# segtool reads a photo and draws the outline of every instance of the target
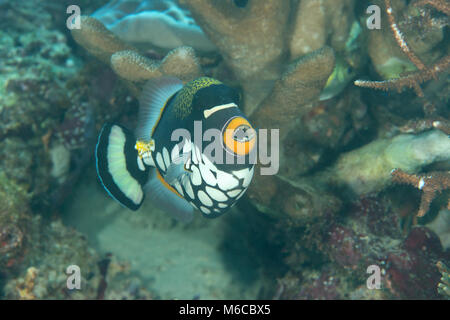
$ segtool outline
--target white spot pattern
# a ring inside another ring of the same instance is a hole
[[[201,191],[198,191],[197,195],[200,201],[206,206],[211,207],[213,204],[212,200],[210,198],[204,191],[200,190]]]
[[[211,186],[206,186],[205,191],[206,189],[207,194],[213,199],[220,202],[223,202],[228,200],[227,196],[221,191],[215,188],[209,187]]]
[[[198,186],[200,185],[202,181],[201,180],[200,172],[197,166],[191,166],[192,173],[190,178],[191,178],[192,183],[194,186]]]
[[[237,190],[233,190],[228,192],[227,193],[228,196],[233,198],[237,196],[241,191],[243,189],[235,189]]]
[[[211,171],[205,164],[201,163],[200,162],[199,167],[202,179],[208,184],[212,186],[214,186],[217,184],[217,180],[214,175]]]
[[[201,206],[200,209],[203,213],[208,214],[210,214],[211,211],[207,208],[203,206]]]
[[[219,170],[217,172],[217,182],[220,189],[224,191],[230,190],[238,186],[239,182],[233,175]]]

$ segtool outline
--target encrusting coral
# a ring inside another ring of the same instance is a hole
[[[347,187],[357,194],[363,194],[380,191],[390,184],[392,170],[398,168],[408,172],[416,172],[425,166],[437,161],[448,161],[450,158],[450,140],[446,134],[436,130],[432,130],[418,135],[412,135],[406,134],[398,135],[390,139],[379,139],[358,149],[352,151],[341,155],[334,166],[323,174],[334,184]]]

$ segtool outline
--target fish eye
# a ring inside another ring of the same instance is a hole
[[[233,137],[234,140],[240,142],[245,142],[249,141],[253,138],[254,132],[254,131],[249,125],[243,124],[234,130]]]
[[[250,123],[243,117],[235,117],[228,122],[224,129],[223,138],[224,144],[226,148],[235,154],[240,155],[247,155],[251,151],[254,146],[256,139],[256,134],[255,130],[251,127]]]

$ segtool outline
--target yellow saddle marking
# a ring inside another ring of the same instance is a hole
[[[154,140],[150,140],[149,142],[145,142],[140,140],[138,140],[135,145],[135,149],[138,151],[138,155],[140,159],[142,159],[146,153],[150,153],[155,150],[155,145]]]
[[[174,106],[174,111],[177,118],[182,119],[189,115],[192,111],[192,102],[195,95],[199,90],[208,87],[212,85],[218,85],[223,83],[213,78],[201,77],[190,82],[185,85],[181,91],[177,94]]]

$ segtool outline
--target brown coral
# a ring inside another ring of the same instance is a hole
[[[197,22],[212,41],[217,45],[225,60],[239,79],[243,80],[247,79],[276,78],[279,73],[280,61],[284,52],[284,41],[290,7],[290,1],[269,0],[263,1],[250,1],[245,8],[230,6],[227,1],[191,0],[183,0],[179,2],[187,6]]]
[[[126,44],[111,32],[98,20],[92,17],[86,16],[80,16],[81,29],[73,29],[71,32],[75,41],[82,46],[89,52],[104,62],[109,63],[112,54],[119,51],[130,50],[134,50],[134,48]]]
[[[265,97],[271,83],[279,78],[287,52],[286,43],[286,35],[288,31],[289,14],[292,6],[290,1],[269,0],[261,1],[250,1],[244,8],[230,5],[230,1],[190,0],[181,0],[180,3],[188,8],[197,22],[209,38],[218,48],[223,57],[226,64],[232,71],[244,89],[245,111],[249,114]]]
[[[165,75],[175,76],[186,82],[199,77],[202,73],[198,60],[193,49],[189,47],[180,47],[175,49],[168,53],[162,61],[152,60],[142,55],[134,48],[126,44],[111,32],[99,21],[92,17],[81,16],[81,29],[76,29],[72,30],[72,35],[76,42],[82,46],[89,52],[104,62],[109,63],[115,72],[124,79],[135,82],[146,80]]]
[[[399,183],[408,184],[413,186],[417,188],[423,192],[419,209],[417,216],[422,217],[426,214],[430,207],[431,203],[438,194],[450,187],[450,172],[431,172],[426,174],[418,175],[413,174],[409,174],[399,169],[394,169],[391,174],[394,182]],[[450,206],[450,200],[449,203]]]
[[[303,110],[302,106],[317,100],[328,78],[333,71],[335,58],[333,50],[329,47],[324,47],[305,56],[295,61],[288,66],[287,70],[275,84],[273,91],[262,103],[253,115],[251,119],[256,127],[265,128],[278,128],[282,129],[280,134],[282,138],[287,135],[295,122]]]
[[[301,0],[297,9],[290,42],[290,53],[292,57],[295,57],[309,53],[322,47],[330,40],[330,45],[336,50],[343,51],[354,19],[353,13],[355,4],[355,0],[323,0],[319,1],[315,0]]]

